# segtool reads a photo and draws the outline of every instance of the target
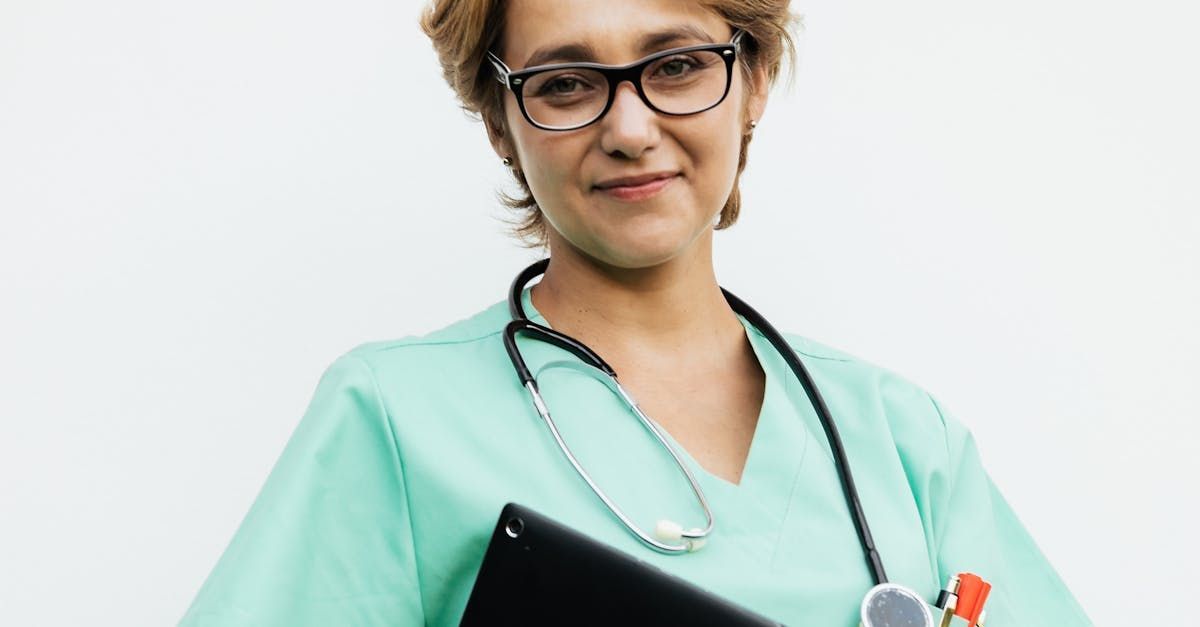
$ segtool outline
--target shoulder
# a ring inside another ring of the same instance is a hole
[[[361,362],[374,370],[382,370],[427,358],[449,357],[464,354],[468,354],[482,346],[494,347],[501,344],[500,336],[508,319],[506,304],[500,301],[481,311],[426,334],[405,336],[400,338],[365,342],[354,347],[342,355],[339,361],[348,360]]]
[[[784,333],[783,336],[809,369],[831,378],[831,383],[863,389],[871,388],[890,393],[922,397],[931,400],[930,396],[925,389],[902,374],[842,350],[794,333]]]
[[[839,349],[797,334],[784,333],[785,339],[799,355],[841,426],[871,430],[887,428],[899,445],[908,441],[938,442],[944,445],[949,431],[960,428],[928,390],[908,377],[895,371]]]
[[[491,397],[515,381],[508,368],[509,361],[502,340],[502,332],[508,321],[507,303],[501,302],[437,330],[424,334],[362,343],[341,354],[324,371],[318,389],[336,390],[351,384],[373,396],[369,401],[391,417],[404,416],[406,422],[414,421],[413,415],[432,416],[443,410],[445,403],[463,401],[464,390],[471,390],[471,397]]]

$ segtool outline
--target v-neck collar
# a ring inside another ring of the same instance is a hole
[[[719,502],[732,505],[724,515],[765,517],[781,524],[787,515],[795,482],[803,463],[808,444],[809,431],[801,417],[794,386],[797,382],[786,362],[766,337],[743,317],[738,315],[765,376],[764,394],[754,433],[739,483],[735,484],[708,471],[665,429],[661,429],[665,436],[694,474],[715,508]],[[549,327],[548,322],[532,304],[530,288],[522,292],[522,303],[529,319]]]

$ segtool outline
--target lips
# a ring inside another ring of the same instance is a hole
[[[655,181],[672,177],[676,175],[676,172],[664,172],[666,171],[639,175],[627,176],[607,179],[596,184],[595,187],[599,189],[610,189],[624,187],[632,188],[642,186]]]
[[[654,173],[654,174],[626,177],[606,180],[596,187],[597,191],[611,199],[622,202],[641,202],[657,196],[674,181],[679,177],[678,173]]]

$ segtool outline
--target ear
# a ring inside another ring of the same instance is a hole
[[[751,70],[747,84],[748,90],[746,104],[747,125],[750,120],[761,121],[767,103],[769,92],[769,81],[765,67],[760,66]]]
[[[499,116],[484,116],[483,122],[490,142],[498,157],[503,158],[507,157],[511,158],[515,161],[516,157],[514,147],[507,133]]]

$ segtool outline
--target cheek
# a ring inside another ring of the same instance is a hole
[[[690,143],[697,168],[692,183],[708,209],[715,212],[722,208],[731,190],[737,174],[737,166],[741,143],[741,135],[738,127],[737,111],[732,114],[723,113],[709,120],[693,136]]]
[[[554,212],[572,199],[573,195],[578,193],[575,175],[578,171],[578,157],[561,142],[548,141],[536,142],[526,144],[526,179],[535,197],[544,211]]]
[[[579,174],[590,144],[585,134],[581,134],[577,137],[566,134],[557,135],[530,128],[519,131],[515,137],[526,181],[543,212],[553,220],[554,214],[563,214],[579,203],[581,194]]]

